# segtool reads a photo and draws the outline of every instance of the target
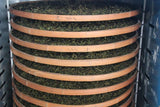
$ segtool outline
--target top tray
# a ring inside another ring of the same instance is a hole
[[[136,16],[140,13],[139,10],[131,10],[124,12],[115,13],[113,12],[110,14],[100,14],[100,13],[96,15],[89,15],[87,14],[83,15],[85,14],[80,15],[74,14],[68,15],[52,14],[51,13],[47,14],[35,12],[31,13],[33,12],[21,11],[24,9],[20,10],[13,8],[18,5],[24,5],[24,4],[28,5],[28,3],[34,3],[43,2],[41,1],[31,1],[29,2],[24,2],[13,4],[10,8],[10,12],[14,15],[27,18],[32,19],[48,21],[58,21],[69,22],[73,22],[90,21],[101,21],[114,20],[127,18],[131,17]],[[45,2],[49,2],[47,1],[42,1]],[[53,0],[52,2],[54,2]]]

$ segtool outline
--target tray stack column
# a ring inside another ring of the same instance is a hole
[[[107,107],[105,106],[118,107],[120,106],[125,107],[132,107],[135,105],[132,102],[134,94],[134,83],[136,78],[137,70],[136,71],[137,63],[137,56],[139,48],[139,45],[137,41],[139,35],[138,31],[141,25],[139,21],[133,24],[116,28],[105,29],[101,30],[81,31],[63,31],[47,29],[43,29],[43,27],[35,26],[34,23],[37,22],[46,23],[69,23],[73,24],[73,22],[78,24],[83,22],[84,24],[89,23],[98,23],[103,21],[107,21],[130,20],[126,18],[131,18],[137,16],[140,12],[137,10],[127,11],[127,12],[97,15],[58,15],[34,13],[24,11],[16,9],[15,7],[27,3],[38,3],[36,2],[25,2],[12,5],[10,11],[15,17],[11,21],[12,31],[10,35],[10,39],[12,40],[11,49],[14,56],[13,61],[14,59],[13,75],[14,77],[13,82],[14,92],[13,97],[14,101],[14,105],[19,107],[24,106],[28,104],[36,106],[55,107]],[[66,45],[62,45],[50,44],[42,43],[46,38],[51,39],[57,39],[66,41],[70,38],[72,40],[82,40],[86,41],[87,39],[104,38],[118,37],[129,34],[134,35],[126,39],[115,41],[117,42],[112,42],[88,45]],[[74,73],[76,74],[71,73],[61,72],[62,69],[75,69],[83,68],[85,69],[91,67],[95,68],[100,67],[113,66],[117,66],[117,64],[123,63],[130,60],[133,60],[131,64],[124,68],[119,66],[119,70],[112,72],[114,71],[108,73],[106,68],[106,73],[98,74],[100,73],[94,74],[95,73],[88,74]],[[90,96],[98,96],[107,97],[110,93],[111,98],[107,100],[94,103],[83,104],[75,104],[73,101],[73,104],[65,103],[65,101],[69,102],[69,99],[78,99],[83,102],[81,98],[85,98],[89,101]],[[118,83],[116,82],[107,86],[106,84],[100,87],[96,86],[92,88],[84,88],[86,84],[96,84],[113,80],[120,80],[126,76],[127,79]],[[107,53],[109,53],[112,51],[118,52],[122,50],[125,52],[128,46],[131,48],[135,46],[135,47],[132,51],[128,51],[124,54],[115,55],[109,55],[112,57],[107,57]],[[98,58],[87,58],[86,55],[92,55],[91,53],[98,55],[105,52],[106,57]],[[46,99],[38,97],[32,94],[33,92],[37,93],[42,94],[42,96],[48,95],[53,98],[52,101],[48,96]],[[113,97],[115,92],[125,90],[119,96]],[[80,84],[79,87],[74,86],[71,88],[67,88],[67,83],[72,85],[75,84]],[[27,39],[28,37],[32,38],[32,39],[40,37],[39,41],[34,41]],[[86,54],[84,59],[72,57],[75,56],[80,56]],[[63,55],[70,55],[68,56],[74,59],[62,58]],[[49,73],[49,69],[51,66],[56,68],[61,70],[52,69]],[[48,66],[48,69],[44,70],[40,69],[42,66],[44,67]],[[58,102],[54,100],[57,96],[61,98]],[[64,84],[64,86],[54,85],[53,82],[56,84]],[[47,85],[46,82],[50,83],[54,86]],[[23,21],[29,22],[27,23],[20,23]],[[32,23],[33,23],[33,26],[27,25]],[[26,36],[26,39],[22,37],[19,36]],[[45,82],[44,85],[40,83]]]

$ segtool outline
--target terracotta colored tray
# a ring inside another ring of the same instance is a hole
[[[26,107],[24,105],[20,103],[16,97],[16,96],[13,92],[13,100],[15,104],[19,107]]]
[[[120,96],[108,101],[101,103],[86,105],[69,105],[57,104],[48,102],[34,98],[25,94],[24,94],[18,90],[14,84],[13,82],[14,91],[16,94],[18,96],[22,99],[30,103],[41,106],[46,107],[102,107],[111,106],[118,103],[123,100],[129,96],[133,89],[134,85],[131,86],[126,92],[121,95]]]
[[[65,38],[92,38],[99,37],[114,36],[127,33],[133,32],[139,29],[141,25],[141,24],[139,21],[137,24],[128,26],[127,27],[117,28],[105,30],[91,31],[77,32],[73,32],[57,31],[51,31],[43,30],[32,28],[27,27],[20,25],[17,24],[12,21],[14,20],[11,20],[11,24],[12,28],[17,30],[21,32],[27,33],[28,34],[37,36],[50,37]]]
[[[22,46],[29,48],[40,50],[47,51],[63,52],[88,52],[103,51],[108,50],[115,49],[119,48],[124,47],[133,43],[137,40],[138,36],[138,33],[136,33],[136,35],[126,40],[110,43],[97,45],[91,45],[79,46],[75,46],[59,45],[49,45],[34,43],[22,40],[19,39],[15,37],[11,34],[10,35],[11,40],[15,43]]]
[[[92,21],[99,21],[114,20],[127,18],[131,17],[136,16],[140,13],[138,10],[134,10],[126,12],[118,13],[109,14],[95,15],[63,15],[49,14],[45,14],[35,13],[27,12],[19,10],[14,9],[13,7],[18,4],[30,3],[34,3],[36,1],[32,2],[34,1],[30,2],[30,1],[28,2],[23,2],[15,4],[14,4],[10,7],[10,11],[13,15],[22,17],[26,18],[39,20],[52,21],[56,21],[71,22]]]
[[[134,96],[134,92],[132,91],[131,95],[127,101],[123,104],[119,107],[128,107],[130,103],[131,103]]]
[[[39,63],[52,65],[63,66],[81,67],[84,66],[93,66],[106,65],[122,62],[130,59],[136,56],[139,50],[139,44],[137,47],[134,51],[128,54],[120,56],[113,57],[100,59],[93,59],[77,60],[70,60],[56,59],[41,57],[31,55],[23,52],[19,50],[18,50],[11,45],[10,47],[14,55],[15,55],[27,60]]]
[[[117,84],[111,85],[113,86],[108,86],[100,88],[88,89],[67,89],[55,88],[51,87],[38,84],[30,81],[21,77],[13,70],[12,71],[13,75],[16,80],[22,84],[33,89],[44,92],[53,94],[66,95],[89,95],[100,94],[104,93],[111,92],[121,89],[127,86],[132,83],[133,83],[134,79],[135,80],[137,72],[133,73],[135,74],[127,80],[123,82]]]
[[[133,98],[134,94],[133,93],[133,91],[131,95],[129,98],[126,102],[119,106],[122,107],[128,107],[128,106],[131,102]],[[24,105],[17,100],[19,99],[17,99],[15,94],[13,94],[13,99],[17,106],[20,107],[24,107]],[[94,106],[93,105],[93,107],[94,107]],[[132,107],[133,107],[133,106],[132,105]]]
[[[31,68],[26,66],[21,63],[14,57],[13,60],[14,60],[14,64],[20,69],[25,72],[35,76],[44,78],[56,80],[69,81],[78,81],[80,82],[87,81],[85,82],[89,81],[87,82],[92,81],[99,81],[111,79],[117,78],[125,75],[129,73],[135,69],[137,65],[137,59],[135,59],[134,63],[128,67],[118,71],[111,73],[106,74],[94,75],[85,75],[87,76],[81,75],[71,75],[67,74],[53,73],[42,71],[34,69]]]

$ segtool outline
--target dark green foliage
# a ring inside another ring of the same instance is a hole
[[[112,57],[124,55],[130,53],[135,50],[137,46],[136,43],[134,43],[130,45],[125,47],[113,50],[102,51],[100,52],[96,52],[80,53],[65,53],[65,52],[63,53],[59,52],[43,51],[32,49],[31,49],[24,47],[21,46],[16,44],[13,44],[14,47],[19,50],[26,53],[37,56],[50,58],[63,59],[74,59],[72,60],[81,59],[98,59]]]
[[[23,71],[22,71],[16,67],[15,66],[15,71],[22,77],[26,79],[35,83],[40,84],[46,86],[57,88],[72,89],[86,89],[99,88],[109,86],[120,83],[127,80],[133,75],[135,71],[133,71],[127,75],[114,79],[107,80],[103,81],[87,82],[74,82],[64,81],[54,80],[38,77],[31,75]]]
[[[128,26],[136,24],[138,22],[136,18],[131,18],[118,20],[108,21],[92,22],[59,22],[43,21],[35,20],[23,18],[17,17],[15,17],[14,20],[15,23],[28,27],[33,28],[44,30],[55,31],[72,31],[76,32],[83,31],[91,31],[104,30],[108,29],[119,28]]]
[[[15,56],[19,62],[27,66],[28,67],[35,69],[37,69],[45,72],[58,73],[63,74],[78,75],[92,75],[105,74],[118,71],[123,69],[131,65],[131,63],[132,65],[135,59],[134,58],[127,61],[122,62],[120,63],[108,65],[102,66],[85,67],[65,67],[57,66],[42,64],[34,62],[29,61]]]
[[[82,96],[75,96],[59,95],[46,93],[34,90],[25,86],[21,84],[15,80],[14,81],[14,82],[16,85],[19,91],[23,92],[23,93],[33,97],[36,98],[50,102],[61,104],[74,105],[78,105],[91,104],[103,102],[114,98],[117,97],[122,94],[128,89],[129,89],[129,86],[126,87],[117,91],[107,93],[103,94],[94,95]]]
[[[106,14],[117,13],[130,11],[134,9],[133,7],[128,4],[123,4],[118,2],[116,3],[112,1],[112,2],[106,0],[104,1],[95,0],[90,1],[78,0],[78,1],[76,0],[76,2],[72,0],[58,0],[54,1],[45,1],[30,3],[20,4],[13,7],[15,9],[30,12],[36,13],[51,14],[68,15],[91,15],[102,14]]]
[[[33,35],[29,35],[15,30],[13,30],[12,33],[14,36],[22,40],[31,42],[36,43],[42,44],[57,45],[94,45],[103,44],[115,42],[125,40],[130,38],[134,36],[136,33],[134,32],[127,34],[120,35],[107,37],[97,38],[90,38],[84,39],[86,38],[80,39],[76,39],[68,38],[70,39],[66,38],[65,39],[61,38],[56,38],[42,37],[38,37]]]

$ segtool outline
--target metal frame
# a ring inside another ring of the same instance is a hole
[[[7,15],[6,0],[1,0],[0,5],[0,17],[1,15],[0,20],[0,100],[1,98],[0,103],[0,107],[11,107],[12,105],[12,90],[11,85],[12,87],[11,82],[11,72],[10,61],[10,57],[9,40],[8,24]]]

